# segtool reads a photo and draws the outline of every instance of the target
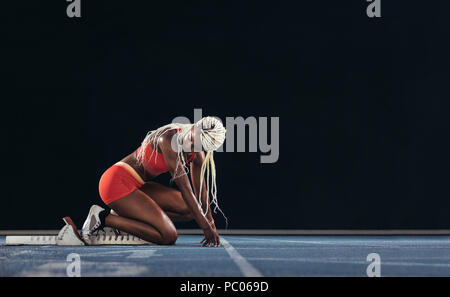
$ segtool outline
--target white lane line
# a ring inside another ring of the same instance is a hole
[[[236,250],[227,240],[222,237],[221,236],[221,241],[225,249],[231,258],[239,268],[245,277],[261,277],[264,276],[243,257],[239,254]]]
[[[151,249],[153,250],[134,250],[132,254],[126,257],[127,258],[148,258],[153,256],[162,256],[157,254],[155,255],[156,251],[157,250]]]

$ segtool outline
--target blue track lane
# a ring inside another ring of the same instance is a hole
[[[180,235],[175,246],[93,246],[73,247],[51,246],[5,246],[5,237],[0,237],[0,276],[66,276],[67,256],[71,253],[79,253],[81,261],[81,276],[252,276],[248,273],[258,273],[264,276],[365,276],[368,264],[367,255],[371,253],[379,253],[381,260],[381,276],[450,276],[450,236],[230,236],[224,236],[231,246],[216,248],[203,248],[198,244],[202,237],[195,235]]]

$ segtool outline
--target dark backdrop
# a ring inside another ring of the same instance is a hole
[[[82,1],[82,18],[69,20],[65,12],[68,2],[62,1],[15,1],[13,6],[5,5],[2,30],[2,69],[4,73],[2,99],[2,183],[0,229],[27,229],[60,228],[63,216],[70,215],[80,226],[91,204],[101,202],[98,193],[98,181],[103,171],[136,148],[147,131],[167,123],[177,116],[193,117],[193,108],[202,108],[204,116],[280,117],[280,158],[276,164],[259,164],[260,153],[217,153],[219,201],[230,222],[229,228],[355,228],[450,228],[448,115],[449,111],[449,7],[442,2],[382,1],[382,18],[372,20],[366,16],[367,1],[190,1],[170,2],[165,6],[159,1]],[[217,216],[218,227],[224,227],[224,220]],[[191,228],[196,224],[180,224]]]

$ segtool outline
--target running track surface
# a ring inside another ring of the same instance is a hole
[[[5,237],[0,235],[0,276],[67,276],[66,271],[68,265],[67,256],[72,253],[79,253],[81,261],[81,276],[175,276],[188,277],[219,276],[223,277],[238,276],[367,276],[366,269],[371,262],[367,261],[367,256],[372,253],[379,254],[381,262],[381,276],[450,276],[450,236],[256,236],[232,235],[222,236],[224,245],[219,248],[201,248],[199,242],[203,238],[199,235],[180,235],[176,244],[172,246],[90,246],[73,247],[53,246],[5,246]]]

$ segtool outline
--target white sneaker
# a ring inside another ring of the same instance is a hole
[[[64,217],[63,219],[66,224],[60,231],[56,237],[56,245],[74,246],[81,245],[85,245],[85,243],[81,237],[75,225],[70,217]]]
[[[101,222],[99,217],[99,213],[105,209],[97,205],[92,205],[89,212],[88,216],[83,225],[82,230],[83,239],[88,239],[89,235],[90,235],[101,227]]]

